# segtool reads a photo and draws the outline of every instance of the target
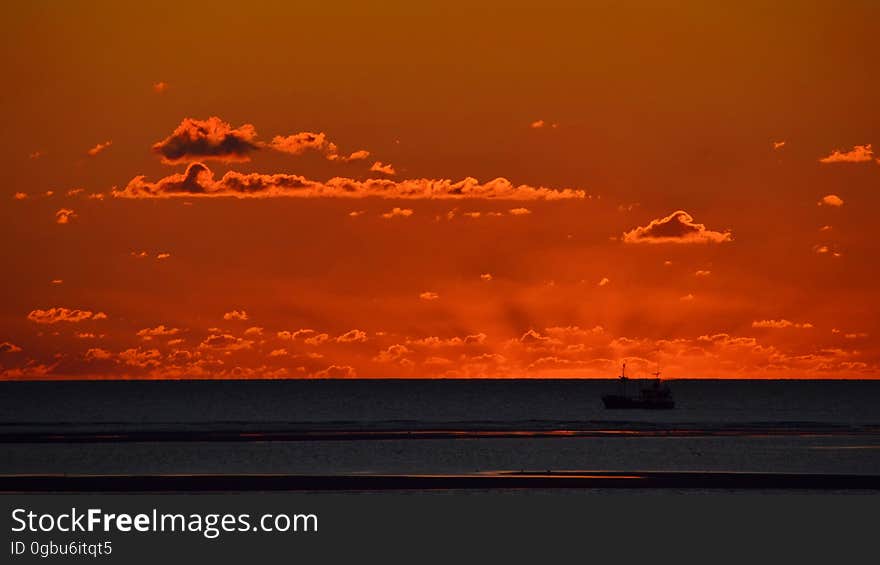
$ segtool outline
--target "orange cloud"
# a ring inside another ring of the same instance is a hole
[[[171,257],[171,254],[166,252],[162,252],[157,254],[156,258],[159,260],[163,260]]]
[[[205,338],[200,344],[198,348],[226,352],[231,352],[251,348],[254,342],[250,340],[239,338],[229,334],[224,334],[214,333]]]
[[[269,144],[272,149],[282,152],[294,155],[300,155],[310,150],[321,151],[325,151],[328,145],[325,133],[303,132],[287,136],[275,136]]]
[[[835,150],[828,156],[818,160],[822,163],[851,163],[868,162],[873,160],[873,153],[871,144],[854,146],[852,150],[845,152],[839,150]]]
[[[100,348],[89,348],[84,355],[84,358],[88,361],[101,360],[105,360],[110,359],[114,356],[112,353],[104,349]]]
[[[695,223],[691,215],[684,211],[679,210],[663,218],[653,220],[646,226],[636,228],[623,234],[622,241],[626,243],[650,243],[654,244],[665,243],[719,243],[731,241],[733,237],[729,231],[723,233],[707,229],[705,225]]]
[[[10,342],[2,342],[0,345],[0,353],[12,353],[21,352],[22,348]]]
[[[329,141],[325,133],[301,132],[286,136],[275,136],[268,145],[271,149],[293,155],[301,155],[308,151],[322,152],[327,160],[347,162],[366,159],[371,153],[366,150],[355,151],[347,156],[340,154],[338,147],[335,143]]]
[[[755,328],[783,329],[787,328],[806,329],[813,328],[813,324],[809,323],[798,323],[790,321],[786,319],[772,319],[766,320],[753,321],[751,325]]]
[[[354,368],[350,366],[344,366],[332,365],[311,375],[314,378],[341,379],[347,379],[356,378],[357,374]]]
[[[382,214],[381,216],[386,219],[390,219],[396,217],[408,217],[413,215],[413,209],[402,209],[398,207],[394,207],[393,209],[388,212]]]
[[[610,281],[607,277],[603,277],[597,284],[597,286],[602,287],[607,286],[609,283],[610,285]]]
[[[816,254],[825,255],[830,255],[836,258],[843,256],[840,252],[835,250],[829,245],[818,244],[813,246],[813,250]]]
[[[152,145],[152,150],[162,156],[162,163],[175,164],[199,160],[215,160],[225,162],[241,162],[250,160],[249,154],[259,149],[260,145],[256,140],[257,133],[253,125],[247,123],[235,129],[228,123],[213,115],[205,121],[186,117],[170,136]]]
[[[443,339],[436,336],[432,336],[424,338],[407,340],[407,345],[433,348],[448,347],[455,347],[469,345],[479,345],[484,344],[488,336],[483,333],[468,335],[463,338],[459,337],[455,337]]]
[[[439,299],[439,294],[435,292],[427,291],[426,292],[422,292],[419,296],[420,299],[427,301],[433,301]]]
[[[146,328],[138,331],[136,335],[145,341],[149,341],[155,337],[160,337],[176,335],[181,331],[179,328],[167,328],[163,325],[160,325],[154,328]]]
[[[404,359],[408,354],[413,353],[407,347],[401,344],[395,344],[390,346],[386,349],[379,352],[373,359],[373,361],[381,363],[388,363],[399,362]]]
[[[375,197],[391,199],[461,199],[540,200],[586,199],[584,190],[568,189],[555,189],[525,185],[514,185],[503,177],[482,183],[471,177],[456,182],[446,179],[410,179],[398,181],[386,179],[370,179],[362,181],[337,176],[325,182],[313,181],[301,176],[283,173],[271,174],[228,172],[219,179],[215,179],[212,171],[203,163],[191,163],[184,173],[169,175],[153,183],[146,181],[144,176],[134,177],[124,188],[112,190],[113,196],[123,198],[217,197],[256,198],[278,197],[327,198],[352,198]]]
[[[248,313],[244,310],[232,310],[232,311],[224,313],[223,318],[224,320],[229,321],[235,320],[238,321],[244,321],[248,320]]]
[[[13,198],[16,200],[23,200],[27,198],[28,196],[26,193],[22,192],[18,192],[14,193]]]
[[[367,335],[364,331],[353,329],[341,335],[334,340],[339,343],[345,343],[364,342],[368,340]]]
[[[87,155],[92,156],[96,156],[100,153],[107,149],[108,147],[112,145],[112,141],[109,140],[103,143],[99,143],[87,151]]]
[[[480,275],[480,279],[486,282],[489,282],[493,280],[493,275],[490,273],[485,273]]]
[[[292,332],[285,330],[277,332],[276,334],[279,339],[289,340],[293,341],[299,338],[304,338],[311,335],[315,333],[315,330],[311,329],[300,329]]]
[[[67,224],[71,222],[71,220],[77,217],[74,211],[75,210],[63,208],[58,210],[55,214],[56,218],[56,223],[61,224]]]
[[[384,164],[380,161],[375,161],[369,170],[372,172],[379,172],[388,175],[396,175],[396,171],[391,164]]]
[[[167,90],[169,85],[165,81],[160,81],[152,85],[153,91],[157,94],[163,94]]]
[[[695,271],[694,275],[698,277],[707,277],[711,275],[711,271],[709,270],[699,270]]]
[[[304,343],[309,345],[316,346],[320,345],[330,340],[329,334],[325,333],[321,333],[310,336],[304,339]]]
[[[528,215],[532,213],[529,209],[520,207],[520,208],[509,209],[509,213],[512,215],[517,216]]]
[[[773,144],[773,149],[776,150],[783,148],[786,144],[787,143],[783,140],[784,141],[774,141]]]
[[[33,310],[28,314],[27,318],[33,322],[40,324],[54,324],[60,322],[69,322],[74,323],[89,320],[99,320],[108,318],[103,312],[92,313],[92,311],[77,309],[70,309],[63,307],[54,307],[46,310],[38,309]]]
[[[333,161],[339,160],[341,161],[348,162],[358,160],[362,160],[366,159],[371,155],[370,151],[364,150],[358,150],[353,152],[347,156],[340,155],[337,153],[335,151],[335,145],[331,144],[334,149],[334,152],[326,155],[326,159]]]
[[[821,206],[826,205],[824,206],[841,207],[845,202],[838,196],[834,194],[830,194],[823,197],[817,204],[817,205]]]

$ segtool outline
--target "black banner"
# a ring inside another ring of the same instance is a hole
[[[2,495],[3,563],[98,562],[135,564],[178,563],[397,563],[432,562],[465,563],[645,562],[710,563],[719,561],[768,562],[777,554],[785,562],[853,562],[874,552],[876,495],[796,495],[644,494],[568,491],[543,494],[514,491],[503,493],[258,493],[236,494],[52,494]]]

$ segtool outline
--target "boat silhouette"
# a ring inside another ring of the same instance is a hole
[[[660,370],[653,373],[654,377],[648,385],[642,387],[637,395],[628,394],[627,386],[629,379],[625,374],[626,363],[623,363],[622,371],[619,379],[621,390],[619,394],[613,394],[603,395],[602,400],[606,409],[671,409],[676,406],[670,388],[660,378]]]

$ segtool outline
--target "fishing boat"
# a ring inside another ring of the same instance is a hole
[[[638,394],[629,394],[627,389],[629,380],[625,373],[626,364],[624,362],[619,380],[621,389],[619,394],[613,394],[603,395],[602,400],[606,409],[671,409],[676,406],[670,389],[667,384],[661,381],[659,369],[653,374],[655,378],[651,379],[650,383],[642,387]]]

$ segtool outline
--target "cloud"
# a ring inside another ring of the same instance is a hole
[[[707,277],[711,275],[711,271],[709,270],[699,270],[695,271],[694,275],[698,277]]]
[[[530,125],[531,128],[536,129],[543,128],[545,125],[545,121],[542,119],[538,119],[540,120],[533,121]]]
[[[157,94],[163,94],[168,89],[169,85],[164,81],[160,81],[153,84],[152,87],[153,91]]]
[[[854,146],[852,150],[845,152],[839,150],[835,150],[828,156],[818,160],[822,163],[851,163],[868,162],[873,160],[873,153],[871,144]]]
[[[23,192],[17,192],[13,194],[13,199],[18,200],[23,200],[28,198],[27,194]]]
[[[653,220],[646,226],[638,227],[623,234],[622,241],[626,243],[717,243],[732,241],[732,236],[730,232],[723,233],[707,229],[705,225],[695,223],[691,215],[684,211],[679,210],[663,218]]]
[[[408,217],[413,215],[413,209],[402,209],[398,207],[395,207],[390,211],[382,214],[381,217],[386,219],[390,219],[396,217]]]
[[[813,246],[813,251],[817,254],[824,255],[826,254],[831,255],[836,258],[840,258],[843,254],[835,250],[831,246],[820,244],[816,244],[818,245]]]
[[[482,281],[489,282],[493,280],[493,275],[490,273],[485,273],[480,275],[480,278]]]
[[[386,349],[379,352],[373,359],[374,362],[387,363],[398,362],[405,359],[405,356],[413,352],[404,345],[400,344],[395,344],[390,346]]]
[[[276,336],[280,339],[293,341],[299,338],[304,338],[311,335],[315,333],[315,330],[311,329],[300,329],[292,332],[285,330],[277,332]]]
[[[278,151],[294,155],[300,155],[308,151],[325,151],[328,146],[328,142],[324,133],[303,132],[287,136],[275,136],[269,144],[269,147]]]
[[[372,172],[378,172],[392,176],[397,174],[394,168],[391,164],[384,164],[380,161],[375,161],[369,170]]]
[[[362,160],[366,159],[371,155],[370,151],[364,150],[358,150],[351,153],[347,156],[340,155],[334,152],[326,155],[326,159],[333,161],[339,160],[344,162],[348,162],[358,160]],[[331,144],[334,148],[335,148],[335,145]]]
[[[246,329],[243,335],[251,337],[262,337],[264,329],[265,328],[254,326]]]
[[[834,194],[828,194],[819,201],[817,203],[818,206],[822,206],[841,207],[845,202],[838,196]]]
[[[786,319],[770,319],[768,320],[763,320],[753,321],[751,325],[754,328],[759,328],[780,329],[789,328],[806,329],[813,328],[813,324],[809,323],[798,323],[790,321]]]
[[[320,345],[330,340],[329,334],[325,333],[321,333],[310,336],[304,339],[304,343],[309,345],[316,346]]]
[[[328,140],[325,133],[301,132],[286,136],[275,136],[267,146],[274,150],[293,155],[301,155],[309,151],[322,152],[327,160],[347,162],[369,158],[370,152],[362,149],[351,153],[347,156],[340,154],[336,144]]]
[[[782,140],[784,141],[774,141],[772,145],[774,150],[778,150],[782,148],[786,145],[786,141]]]
[[[435,292],[426,291],[419,294],[419,298],[426,301],[433,301],[439,299],[439,294]]]
[[[237,128],[213,115],[206,120],[185,118],[169,137],[152,145],[152,150],[162,156],[163,163],[172,164],[201,160],[215,160],[225,162],[241,162],[250,160],[249,154],[259,149],[260,145],[256,140],[257,133],[253,125],[245,124]]]
[[[232,311],[224,313],[223,318],[224,320],[229,321],[235,320],[238,321],[244,321],[248,320],[248,313],[244,310],[232,310]]]
[[[407,345],[433,348],[448,347],[457,347],[471,345],[481,345],[485,343],[487,336],[484,332],[463,337],[453,337],[444,339],[436,336],[432,336],[424,338],[407,340]]]
[[[171,257],[171,254],[166,252],[162,252],[157,254],[157,257],[156,255],[157,260],[163,260]]]
[[[689,293],[679,298],[680,301],[688,302],[692,301],[696,298],[693,294]]]
[[[0,345],[0,353],[12,353],[21,352],[22,348],[10,342],[2,342]]]
[[[208,349],[217,351],[228,352],[236,351],[251,348],[254,342],[250,340],[239,338],[229,334],[224,334],[214,333],[205,338],[199,345],[199,349]]]
[[[152,340],[155,337],[160,337],[176,335],[181,331],[179,328],[167,328],[163,325],[159,325],[154,328],[146,328],[138,331],[136,335],[146,341]]]
[[[364,331],[353,329],[341,335],[334,340],[339,343],[345,343],[364,342],[368,340],[367,335]]]
[[[515,208],[508,210],[511,215],[517,216],[528,215],[532,213],[529,209],[520,207],[521,208]]]
[[[123,189],[113,189],[112,196],[124,198],[218,197],[256,198],[279,197],[325,198],[352,198],[375,197],[390,199],[458,199],[517,200],[521,201],[542,200],[583,199],[587,197],[583,190],[567,189],[555,189],[525,185],[514,185],[503,177],[482,183],[471,177],[455,182],[448,179],[409,179],[397,181],[388,179],[370,179],[361,181],[337,176],[325,182],[313,181],[301,176],[283,173],[272,174],[228,172],[216,180],[212,172],[204,163],[191,163],[184,173],[173,174],[153,182],[146,181],[144,176],[135,176]]]
[[[77,217],[76,213],[71,209],[62,208],[55,212],[56,219],[56,223],[61,224],[66,224],[70,223],[73,219]]]
[[[64,283],[63,279],[53,279],[52,281],[51,279],[51,284],[55,285],[59,285]]]
[[[75,332],[75,337],[79,339],[96,339],[103,338],[105,334],[97,335],[91,332]]]
[[[60,322],[66,322],[75,323],[90,320],[100,320],[108,318],[103,312],[92,313],[92,311],[77,309],[70,309],[63,307],[52,307],[47,310],[37,309],[33,310],[28,314],[27,318],[33,322],[40,324],[54,324]]]
[[[597,284],[597,286],[602,287],[607,286],[610,282],[610,281],[607,277],[603,277]]]
[[[350,366],[332,365],[313,374],[313,378],[345,379],[356,378],[357,374],[354,368]]]
[[[99,143],[87,151],[87,155],[92,157],[96,156],[105,150],[112,145],[112,141],[109,140],[103,143]]]
[[[143,369],[150,368],[154,368],[160,365],[162,357],[161,353],[156,349],[142,350],[139,348],[131,348],[120,352],[117,356],[117,360],[125,364]]]
[[[85,361],[106,360],[110,359],[114,356],[112,353],[104,349],[100,348],[89,348],[84,355]]]

